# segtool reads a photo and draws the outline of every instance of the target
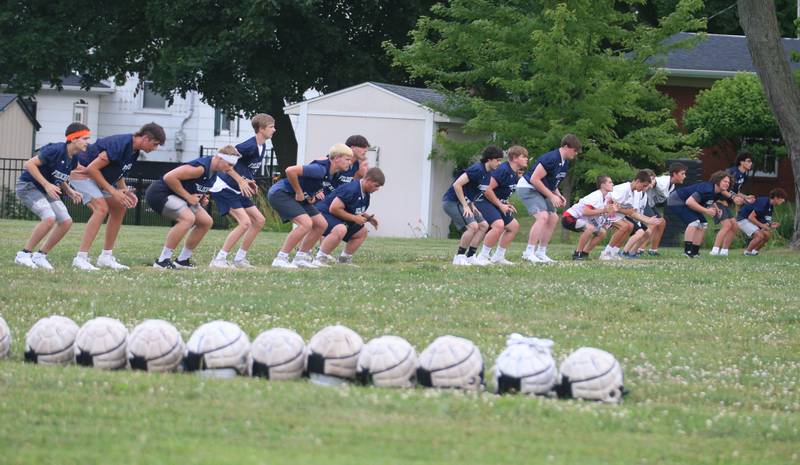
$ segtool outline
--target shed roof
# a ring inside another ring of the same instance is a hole
[[[10,94],[0,93],[0,112],[3,112],[8,106],[12,104],[16,101],[37,131],[41,128],[40,124],[36,119],[30,108],[15,94]]]

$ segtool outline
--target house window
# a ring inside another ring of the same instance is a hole
[[[238,122],[234,122],[236,117],[230,115],[219,109],[215,109],[215,127],[214,134],[215,136],[224,135],[231,135],[234,131],[238,137]]]
[[[778,157],[773,154],[764,154],[764,155],[753,160],[752,175],[754,177],[760,177],[777,178],[778,174]]]
[[[78,123],[86,125],[88,124],[88,104],[82,99],[73,104],[73,114],[72,121]]]
[[[152,90],[152,81],[145,81],[143,88],[142,109],[159,109],[164,110],[167,106],[167,98]]]

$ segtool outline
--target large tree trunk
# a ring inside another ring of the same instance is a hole
[[[297,158],[297,143],[292,125],[288,115],[284,113],[283,109],[284,103],[282,98],[272,103],[271,108],[271,115],[276,119],[276,131],[272,138],[272,142],[276,155],[279,170],[282,176],[287,167],[295,165]]]
[[[761,0],[738,0],[738,11],[741,25],[746,35],[748,46],[755,68],[764,88],[770,106],[779,126],[781,134],[791,157],[796,195],[794,229],[791,242],[792,249],[800,249],[800,92],[791,72],[781,41],[774,2]]]

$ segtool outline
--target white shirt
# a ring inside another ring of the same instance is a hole
[[[620,208],[632,208],[636,209],[636,207],[639,202],[635,191],[633,190],[630,182],[615,185],[612,191],[609,195],[614,202],[618,204]],[[622,219],[626,215],[616,212],[609,215],[609,220],[613,222]]]
[[[606,198],[600,190],[596,190],[582,198],[575,204],[570,207],[566,212],[575,219],[583,218],[585,208],[590,207],[596,210],[602,210],[605,206]]]

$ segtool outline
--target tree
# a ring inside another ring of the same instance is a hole
[[[768,102],[777,121],[784,142],[790,155],[794,174],[796,195],[794,230],[791,242],[792,249],[800,249],[800,194],[800,119],[798,112],[800,105],[800,90],[796,84],[785,56],[778,27],[775,8],[772,2],[765,2],[758,0],[738,0],[738,6],[740,21],[747,38],[748,47],[758,76],[762,83]]]
[[[663,82],[664,76],[651,74],[645,58],[667,50],[662,40],[681,30],[702,28],[703,23],[691,16],[703,3],[695,0],[682,0],[673,13],[661,19],[659,28],[638,24],[633,7],[638,1],[574,0],[555,2],[544,0],[454,0],[448,4],[435,6],[430,17],[421,17],[412,35],[412,43],[404,47],[387,44],[390,55],[414,77],[423,79],[447,97],[446,113],[465,118],[465,132],[494,136],[470,143],[445,141],[446,156],[463,166],[479,146],[493,139],[504,144],[521,143],[535,156],[556,147],[564,133],[575,132],[584,142],[584,154],[579,157],[576,170],[565,182],[564,190],[570,192],[572,179],[584,190],[589,189],[598,174],[610,174],[616,181],[628,178],[635,168],[651,167],[663,169],[665,158],[689,154],[670,112],[672,102],[657,91],[656,84]]]
[[[304,91],[312,87],[322,91],[332,91],[366,80],[404,81],[408,78],[398,69],[393,69],[380,44],[386,40],[404,42],[418,15],[429,8],[433,0],[390,2],[378,0],[232,0],[221,2],[206,0],[142,0],[138,2],[113,2],[89,0],[81,4],[82,14],[75,14],[73,3],[38,0],[9,1],[0,12],[0,81],[9,85],[9,91],[31,96],[38,91],[44,79],[59,85],[59,78],[72,72],[82,74],[84,87],[111,76],[120,84],[133,72],[151,81],[155,90],[169,96],[199,91],[206,102],[229,113],[267,111],[276,117],[278,130],[273,141],[282,168],[296,160],[296,143],[288,117],[283,112],[284,100],[300,100]]]

